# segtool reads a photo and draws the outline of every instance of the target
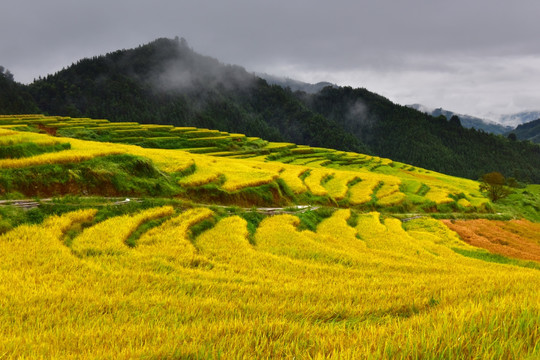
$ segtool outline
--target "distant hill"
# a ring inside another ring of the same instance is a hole
[[[507,134],[513,133],[516,135],[517,139],[522,140],[529,140],[535,143],[540,144],[540,119],[539,119],[523,124],[519,125],[514,129]]]
[[[440,108],[433,109],[429,109],[424,106],[420,104],[413,104],[407,106],[420,111],[425,112],[435,117],[442,116],[449,120],[453,115],[459,116],[462,126],[468,128],[473,128],[487,132],[495,134],[503,134],[510,131],[515,127],[511,126],[507,126],[496,123],[491,121],[468,115],[461,114]]]
[[[500,118],[501,123],[506,124],[520,124],[516,127],[508,125],[504,125],[487,120],[467,115],[460,114],[441,108],[433,109],[429,109],[420,104],[406,105],[416,110],[427,113],[435,117],[442,116],[449,120],[454,115],[458,116],[463,127],[476,129],[485,131],[485,132],[507,136],[513,132],[519,140],[529,140],[535,143],[540,143],[540,111],[529,111],[512,114],[504,115]]]
[[[35,113],[40,111],[27,89],[22,85],[15,82],[11,73],[0,65],[0,113],[5,114],[14,114]]]
[[[505,137],[465,128],[442,117],[435,117],[404,106],[394,104],[382,96],[372,93],[365,89],[353,89],[349,87],[335,88],[327,87],[317,94],[304,96],[305,105],[314,111],[340,124],[344,129],[360,139],[364,143],[377,155],[439,171],[445,173],[475,179],[482,174],[495,170],[507,175],[536,182],[540,181],[540,146],[519,142],[513,142]]]
[[[312,94],[316,93],[328,86],[335,87],[338,86],[329,82],[319,82],[315,84],[312,84],[288,78],[286,78],[265,74],[256,74],[260,77],[265,80],[270,84],[274,85],[278,85],[284,88],[288,88],[293,91],[301,91]]]
[[[540,118],[540,111],[524,111],[519,113],[503,115],[499,118],[500,123],[505,124],[509,126],[515,126],[536,120]]]
[[[364,89],[328,86],[313,94],[314,88],[309,86],[304,90],[273,85],[238,66],[223,64],[213,58],[201,55],[192,50],[184,39],[172,39],[160,39],[134,49],[116,51],[109,54],[81,60],[66,69],[40,79],[27,86],[17,84],[17,89],[31,94],[36,103],[27,104],[26,114],[34,112],[36,107],[46,114],[79,117],[106,118],[115,121],[163,124],[208,128],[260,137],[273,141],[285,141],[299,144],[372,154],[449,174],[476,179],[483,173],[495,171],[524,180],[540,183],[540,146],[514,141],[472,129],[396,104],[381,96]]]

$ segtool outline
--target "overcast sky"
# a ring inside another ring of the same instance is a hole
[[[536,0],[336,0],[332,1],[314,0],[93,0],[3,0],[0,12],[0,63],[14,74],[17,81],[29,84],[34,78],[56,72],[81,58],[102,54],[119,49],[132,48],[160,37],[184,37],[195,51],[214,57],[223,62],[241,65],[251,72],[264,72],[310,82],[329,81],[340,85],[366,88],[401,104],[420,103],[429,107],[442,107],[456,112],[495,119],[501,114],[540,109],[540,1]]]

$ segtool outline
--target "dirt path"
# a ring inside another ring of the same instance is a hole
[[[314,211],[320,208],[320,206],[306,205],[293,205],[285,207],[241,207],[245,212],[254,211],[267,215],[288,214],[293,214],[304,213],[310,211]],[[43,198],[41,199],[26,199],[0,200],[0,206],[13,206],[27,210],[36,208],[45,203],[54,203],[54,198]],[[124,205],[133,202],[143,202],[142,198],[108,197],[98,197],[102,202],[91,203],[87,205],[94,206],[115,206]],[[430,214],[414,213],[396,213],[391,214],[401,219],[402,223],[427,216]],[[193,203],[192,206],[211,207],[217,207],[225,209],[233,207],[230,205],[222,205],[199,203]],[[65,205],[83,205],[79,203],[61,203]],[[92,197],[78,197],[84,202],[85,199],[92,199]],[[503,213],[490,214],[491,215],[505,216]],[[482,214],[478,214],[478,218],[482,218]]]
[[[240,208],[245,211],[255,211],[266,214],[287,214],[302,213],[319,209],[319,206],[303,205],[292,205],[294,206],[282,207],[262,207]],[[0,206],[13,206],[24,209],[31,209],[39,207],[42,203],[54,203],[54,198],[43,198],[41,199],[26,199],[4,200],[0,200]],[[138,198],[100,197],[99,199],[106,200],[103,202],[90,204],[93,206],[106,206],[111,205],[115,206],[124,205],[133,202],[142,202],[142,199]],[[230,208],[231,206],[211,204],[196,203],[192,205],[206,207],[213,206],[223,208]],[[90,199],[90,197],[82,197],[79,199]],[[70,203],[61,203],[65,205]],[[76,206],[80,204],[72,204]]]
[[[14,206],[20,208],[27,209],[31,209],[39,207],[42,203],[53,203],[54,199],[52,198],[44,198],[40,199],[26,199],[4,200],[0,200],[0,206]],[[110,202],[106,202],[91,204],[97,206],[116,205],[121,205],[126,204],[132,201],[139,202],[143,201],[139,199],[121,198],[115,197],[113,198],[100,198],[103,199],[112,201]],[[62,203],[65,204],[70,204],[68,203]]]

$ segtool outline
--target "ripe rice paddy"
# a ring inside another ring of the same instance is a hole
[[[5,196],[32,195],[33,187],[18,187],[20,171],[33,175],[36,186],[62,189],[57,195],[75,195],[87,179],[115,188],[116,194],[173,197],[160,207],[142,200],[115,206],[96,205],[81,198],[54,201],[48,210],[1,210],[0,221],[0,358],[150,358],[219,359],[240,358],[355,359],[434,358],[534,359],[540,357],[540,244],[538,223],[523,220],[495,221],[486,219],[441,221],[429,216],[496,216],[474,181],[452,177],[371,156],[262,140],[213,130],[129,123],[115,124],[102,120],[33,116],[0,116],[0,144],[24,146],[19,158],[0,158],[0,194]],[[316,205],[310,209],[279,207],[275,215],[250,207],[259,202],[270,205]],[[532,186],[522,200],[528,215],[536,216]],[[39,175],[44,174],[68,174],[64,178]],[[115,175],[128,170],[124,178]]]
[[[97,211],[90,209],[50,217],[40,225],[24,225],[0,236],[0,289],[2,293],[0,319],[0,344],[4,357],[103,358],[163,357],[168,358],[401,358],[533,358],[539,354],[540,270],[486,262],[461,255],[450,248],[473,249],[437,220],[412,220],[405,230],[397,219],[381,219],[378,213],[361,215],[355,226],[348,225],[350,210],[339,210],[318,225],[316,231],[298,230],[299,218],[291,214],[266,217],[255,230],[253,243],[248,240],[247,221],[236,215],[221,218],[215,225],[194,238],[189,238],[189,228],[212,216],[212,210],[197,208],[174,214],[172,207],[161,207],[126,216],[114,217],[87,227],[78,224],[91,222]],[[131,248],[125,241],[137,226],[157,216],[170,219],[144,233]],[[68,244],[64,240],[67,230],[81,228]]]

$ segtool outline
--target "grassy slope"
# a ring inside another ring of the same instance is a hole
[[[283,357],[388,358],[412,357],[425,358],[534,358],[538,356],[540,271],[534,269],[493,263],[462,256],[450,248],[457,248],[463,253],[475,251],[437,221],[427,219],[413,220],[404,231],[399,221],[391,218],[379,221],[378,213],[358,215],[355,227],[348,224],[349,210],[343,209],[322,220],[314,230],[298,230],[299,218],[287,214],[268,217],[260,222],[250,244],[247,221],[237,215],[221,216],[214,226],[194,237],[189,238],[189,228],[213,215],[207,208],[197,208],[175,213],[173,207],[164,206],[93,222],[95,210],[82,210],[48,218],[40,225],[24,225],[0,237],[0,290],[3,294],[0,316],[0,345],[6,357],[163,358],[279,358]],[[130,245],[126,240],[142,223],[162,219]],[[68,242],[63,233],[71,234]]]
[[[106,155],[125,154],[149,158],[172,184],[164,188],[176,187],[176,193],[208,200],[248,205],[252,202],[270,204],[292,202],[303,203],[316,201],[336,204],[362,206],[367,209],[386,209],[396,205],[396,211],[437,211],[484,212],[489,209],[485,198],[478,192],[476,182],[448,176],[371,156],[319,148],[300,147],[293,144],[269,143],[260,139],[202,129],[139,125],[135,123],[112,124],[102,120],[78,119],[33,116],[29,117],[1,118],[4,127],[19,130],[45,131],[56,135],[55,139],[70,144],[71,149],[53,154],[17,159],[0,160],[0,168],[8,169],[55,164],[60,165],[100,158],[107,163]],[[125,188],[133,188],[132,193],[159,195],[159,188],[153,192],[130,185],[116,191],[126,193]],[[14,136],[27,138],[20,141],[44,141],[45,135],[22,133]],[[114,141],[118,144],[85,142],[74,138]],[[30,196],[42,193],[31,193],[29,189],[9,188]],[[191,152],[188,154],[175,150],[155,149],[155,147],[178,148]],[[144,133],[144,137],[133,137],[133,133]],[[365,197],[361,196],[358,189],[364,189]],[[199,155],[203,151],[214,157]],[[69,140],[58,136],[70,136]],[[127,144],[147,146],[143,148]],[[80,169],[67,169],[76,172]],[[267,197],[269,191],[274,195]]]
[[[539,185],[531,185],[500,204],[492,205],[477,190],[477,183],[378,158],[330,150],[271,143],[246,138],[204,130],[157,128],[162,145],[187,142],[186,137],[170,136],[175,132],[214,137],[213,156],[195,153],[208,146],[205,140],[189,151],[144,148],[128,144],[96,142],[29,132],[15,133],[0,129],[0,139],[29,143],[68,143],[70,148],[0,160],[0,178],[3,191],[14,191],[58,195],[89,193],[147,197],[116,205],[109,198],[62,197],[29,212],[11,207],[0,208],[0,310],[0,347],[6,357],[161,358],[324,358],[476,358],[534,358],[539,356],[540,275],[538,262],[496,256],[464,242],[442,222],[425,216],[402,223],[394,217],[415,217],[409,211],[455,217],[488,217],[490,208],[511,216],[524,214],[535,220],[538,214]],[[33,128],[61,135],[95,136],[96,141],[114,135],[103,120],[56,119],[42,126],[43,117],[5,126],[28,130]],[[260,209],[194,205],[192,200],[226,204],[328,204],[318,210],[284,209],[275,217]],[[504,231],[512,231],[534,243],[538,224],[522,222],[519,226],[501,222]],[[128,131],[142,131],[137,123]],[[367,196],[367,202],[354,203]]]

